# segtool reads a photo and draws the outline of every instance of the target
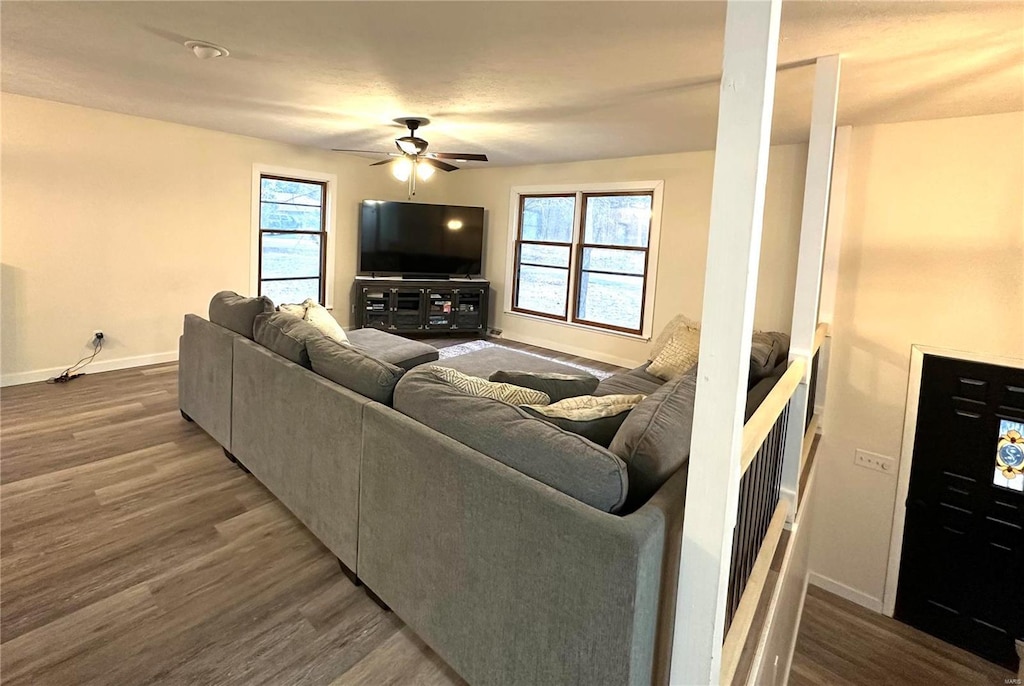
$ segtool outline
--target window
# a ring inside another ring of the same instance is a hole
[[[250,260],[250,292],[269,296],[276,303],[295,303],[310,298],[331,309],[334,286],[334,223],[337,176],[327,173],[271,166],[258,163],[253,165],[252,188]]]
[[[530,192],[524,189],[513,189],[518,208],[514,217],[511,312],[547,318],[573,324],[635,335],[648,335],[649,312],[653,299],[653,274],[656,261],[657,225],[661,182],[622,186],[612,189],[603,186],[568,192]]]
[[[327,247],[326,204],[327,186],[326,182],[261,174],[259,182],[259,235],[258,294],[268,296],[276,303],[297,303],[309,298],[325,304],[325,279]]]

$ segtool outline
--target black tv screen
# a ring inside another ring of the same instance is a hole
[[[361,203],[359,226],[359,270],[360,274],[471,275],[481,274],[484,212],[483,207],[468,207],[368,200]]]

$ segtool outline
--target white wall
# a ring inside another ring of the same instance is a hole
[[[635,366],[648,358],[649,342],[608,333],[586,331],[504,312],[507,292],[506,273],[508,261],[509,199],[512,186],[532,185],[665,180],[653,332],[657,334],[667,321],[680,312],[700,320],[707,246],[714,153],[710,151],[576,163],[467,170],[452,176],[449,202],[484,205],[488,212],[485,276],[492,282],[491,321],[507,338],[532,343],[626,366]],[[785,145],[771,148],[759,290],[755,325],[760,328],[788,331],[790,327],[807,149],[805,145]]]
[[[0,373],[5,383],[39,380],[55,373],[91,350],[92,330],[104,329],[107,343],[95,369],[175,358],[183,313],[205,313],[210,296],[222,288],[247,293],[250,282],[250,207],[252,164],[257,163],[337,174],[335,316],[348,324],[351,280],[355,270],[357,204],[365,197],[404,199],[404,186],[390,178],[385,168],[369,169],[371,160],[3,93],[0,126],[2,130],[2,215],[0,328]],[[423,189],[422,200],[429,201],[443,191],[445,179],[439,177]]]
[[[853,128],[845,224],[840,261],[823,437],[819,449],[818,487],[811,567],[818,583],[876,609],[881,607],[896,487],[895,476],[853,466],[856,448],[899,458],[912,343],[1004,356],[1024,357],[1024,113],[995,115]]]

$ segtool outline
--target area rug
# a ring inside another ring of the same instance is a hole
[[[480,340],[472,341],[439,349],[439,360],[449,359],[487,348],[500,348],[542,359],[548,360],[585,371],[600,379],[604,379],[614,375],[610,372],[600,370],[584,365],[558,359],[537,353],[512,348],[488,341]]]

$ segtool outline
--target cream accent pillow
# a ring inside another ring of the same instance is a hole
[[[334,318],[327,309],[311,299],[308,299],[302,304],[305,308],[305,320],[329,338],[337,342],[345,345],[349,345],[347,335],[342,327]]]
[[[644,399],[644,394],[631,395],[581,396],[567,398],[557,402],[545,405],[528,404],[529,408],[547,417],[566,419],[574,421],[587,421],[614,416],[631,409]]]
[[[306,308],[305,304],[282,304],[277,307],[278,311],[293,315],[301,319],[305,319]]]
[[[431,366],[430,370],[438,378],[450,384],[459,390],[471,395],[493,399],[514,405],[546,405],[550,403],[550,397],[542,392],[506,383],[493,382],[477,377],[470,376],[451,368],[436,366]]]
[[[697,363],[699,351],[700,335],[700,329],[687,325],[680,325],[675,331],[661,350],[652,361],[647,370],[648,373],[666,380],[671,380],[688,371]]]
[[[676,331],[681,328],[700,329],[700,323],[689,318],[682,314],[678,314],[666,324],[653,343],[648,359],[652,360],[659,355]]]

